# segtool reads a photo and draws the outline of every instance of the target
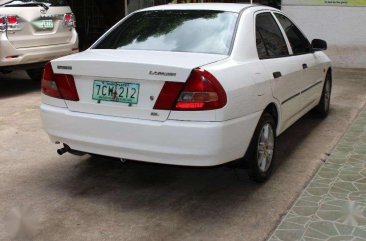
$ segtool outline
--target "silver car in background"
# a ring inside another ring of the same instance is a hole
[[[14,70],[26,70],[29,76],[34,80],[40,80],[44,64],[48,61],[56,58],[78,52],[78,36],[75,27],[75,18],[73,13],[66,0],[0,0],[0,72],[4,73],[8,73]]]

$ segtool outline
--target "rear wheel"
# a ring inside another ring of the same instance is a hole
[[[328,73],[326,77],[320,102],[316,108],[316,110],[320,116],[320,117],[324,118],[328,116],[330,107],[330,103],[331,95],[332,84],[331,75]]]
[[[273,116],[265,112],[260,119],[249,147],[246,154],[244,158],[249,166],[249,177],[254,181],[260,183],[266,181],[272,173],[273,166],[273,162],[275,157],[276,137],[276,125]]]
[[[35,81],[41,81],[42,76],[43,72],[43,68],[40,68],[36,69],[31,69],[27,70],[27,73],[32,80]]]

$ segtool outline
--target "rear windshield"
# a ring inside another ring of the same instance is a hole
[[[0,0],[0,6],[3,5],[20,5],[28,3],[33,3],[35,2],[40,3],[44,3],[50,6],[68,6],[68,4],[66,0],[14,0]]]
[[[96,49],[113,49],[144,50],[169,51],[220,54],[229,54],[238,15],[237,13],[218,11],[196,10],[168,10],[163,11],[148,11],[138,12],[134,14],[120,24],[94,47]]]

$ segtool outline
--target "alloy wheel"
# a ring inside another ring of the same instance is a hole
[[[257,149],[257,155],[258,165],[259,169],[263,172],[266,172],[270,168],[273,157],[274,151],[274,132],[272,126],[268,123],[263,126],[259,137]]]

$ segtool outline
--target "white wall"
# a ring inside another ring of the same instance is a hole
[[[334,66],[350,68],[366,68],[366,7],[326,6],[286,6],[286,5],[281,8],[302,30],[308,37],[310,41],[315,38],[325,39],[328,43],[328,49],[327,53],[334,63]]]

